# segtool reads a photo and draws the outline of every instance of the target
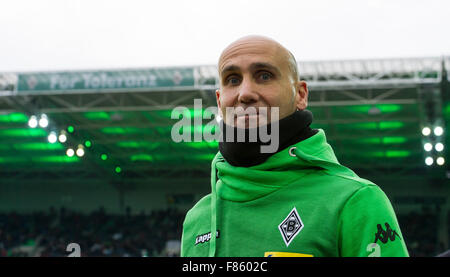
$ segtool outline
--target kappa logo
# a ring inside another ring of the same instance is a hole
[[[399,235],[396,231],[391,229],[390,225],[386,222],[385,224],[386,230],[383,230],[381,224],[377,224],[377,232],[375,235],[375,239],[374,243],[377,243],[378,240],[385,244],[390,240],[391,241],[395,241],[396,236],[401,240],[400,236]]]
[[[288,215],[280,224],[277,228],[281,231],[280,232],[287,247],[303,228],[305,226],[304,225],[295,207],[294,207]]]

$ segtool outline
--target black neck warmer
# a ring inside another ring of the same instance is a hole
[[[248,167],[263,163],[265,161],[272,155],[279,152],[291,145],[295,144],[312,136],[317,133],[318,130],[309,128],[313,118],[311,111],[306,110],[299,110],[286,117],[279,120],[279,145],[277,150],[272,153],[261,153],[261,145],[270,145],[271,141],[265,142],[260,141],[259,135],[256,142],[248,142],[249,134],[250,133],[249,129],[244,129],[246,141],[244,142],[237,142],[237,128],[226,125],[226,127],[222,120],[220,126],[223,138],[219,145],[219,150],[226,161],[230,164],[234,166]],[[234,138],[233,142],[226,142],[226,131],[228,128],[233,129],[235,138]],[[271,133],[270,123],[267,126],[267,134],[273,135]],[[257,134],[260,134],[258,129]]]

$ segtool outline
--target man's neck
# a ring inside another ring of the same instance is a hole
[[[261,153],[261,146],[269,145],[270,141],[266,142],[262,142],[259,135],[261,127],[258,127],[257,134],[258,134],[256,142],[248,142],[250,132],[255,130],[246,129],[244,130],[229,126],[221,122],[220,126],[222,132],[223,142],[219,142],[219,150],[227,162],[234,166],[248,167],[263,163],[272,155],[294,144],[310,137],[317,133],[317,131],[310,128],[313,117],[311,112],[307,110],[299,110],[284,118],[278,121],[279,130],[278,134],[270,134],[271,137],[278,135],[279,144],[276,150],[270,153]],[[230,130],[234,132],[234,137],[232,142],[226,142],[226,132]],[[237,142],[237,133],[245,133],[245,142]],[[271,124],[264,127],[267,128],[267,133],[271,133]]]

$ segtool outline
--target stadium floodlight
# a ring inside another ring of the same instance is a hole
[[[28,122],[28,126],[31,128],[36,128],[38,124],[37,117],[34,115],[32,115],[29,120]]]
[[[436,163],[440,166],[444,165],[445,161],[446,160],[442,157],[438,157],[436,160]]]
[[[434,128],[434,134],[437,136],[441,136],[443,133],[443,128],[440,126],[438,126]]]
[[[82,145],[78,145],[78,147],[76,151],[76,155],[80,157],[84,156],[85,152],[84,153],[84,149]]]
[[[57,137],[56,133],[52,131],[49,135],[48,138],[49,143],[53,143],[52,144],[56,142],[57,141]]]
[[[47,127],[49,122],[48,121],[47,115],[46,114],[42,114],[39,120],[39,126],[43,128],[46,128]]]
[[[430,135],[431,131],[432,130],[428,127],[424,127],[422,130],[422,134],[425,136],[426,136]]]
[[[439,152],[443,151],[444,147],[444,146],[443,144],[439,142],[440,143],[436,143],[435,148],[435,150]]]
[[[58,139],[61,143],[65,143],[67,140],[66,132],[63,130],[62,130],[58,138]]]
[[[424,150],[428,152],[432,150],[433,147],[431,143],[428,142],[424,144]]]
[[[66,152],[67,156],[71,157],[74,156],[75,153],[73,149],[72,148],[68,148]]]

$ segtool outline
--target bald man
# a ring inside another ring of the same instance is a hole
[[[231,132],[231,140],[220,140],[219,150],[212,162],[211,175],[211,193],[202,198],[187,214],[183,226],[181,255],[185,257],[201,256],[256,257],[264,256],[269,257],[341,257],[345,256],[364,257],[408,256],[407,249],[393,209],[388,198],[377,185],[359,177],[351,170],[339,163],[327,141],[323,129],[311,129],[312,115],[307,109],[308,92],[307,83],[299,79],[296,60],[290,51],[274,40],[263,36],[247,36],[237,40],[226,47],[219,58],[218,69],[220,86],[216,93],[217,104],[222,120],[220,124],[224,137]],[[274,151],[261,151],[262,147],[270,143],[261,136],[263,129],[271,131],[271,138],[278,140]],[[245,141],[236,140],[238,133],[245,134]],[[257,140],[249,140],[252,131],[258,134]]]

